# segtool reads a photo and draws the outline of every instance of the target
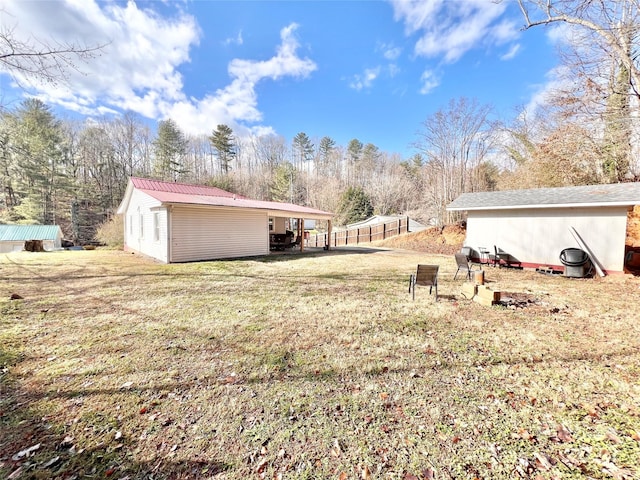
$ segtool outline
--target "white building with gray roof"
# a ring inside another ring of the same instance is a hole
[[[640,205],[640,182],[615,184],[471,193],[462,194],[446,208],[452,211],[465,211],[467,215],[467,231],[465,245],[477,250],[484,249],[493,252],[495,248],[499,248],[515,257],[526,267],[551,266],[560,268],[559,255],[566,248],[581,248],[585,245],[606,272],[623,272],[627,251],[640,250],[640,245],[626,245],[628,219],[634,214],[634,206]]]

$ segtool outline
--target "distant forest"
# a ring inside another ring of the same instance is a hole
[[[374,214],[404,214],[423,222],[439,225],[459,220],[446,212],[446,206],[462,192],[605,183],[634,180],[638,165],[633,162],[631,128],[625,128],[625,141],[617,144],[601,133],[599,140],[594,131],[603,123],[569,119],[558,105],[529,120],[520,114],[511,126],[491,120],[492,108],[467,97],[453,100],[421,124],[413,146],[416,152],[410,159],[379,150],[376,145],[353,139],[346,145],[338,145],[331,137],[313,138],[300,131],[289,144],[280,136],[238,138],[228,125],[216,125],[209,136],[188,136],[170,119],[159,122],[154,132],[138,115],[128,113],[120,117],[75,122],[57,118],[46,104],[30,98],[12,110],[4,110],[0,117],[0,223],[60,224],[66,237],[80,244],[94,241],[97,227],[111,219],[121,200],[130,176],[215,186],[255,199],[291,202],[337,213],[336,225],[357,221]]]
[[[567,2],[518,1],[526,29],[559,24],[566,28],[553,84],[530,105],[515,110],[512,119],[497,119],[491,107],[471,98],[452,99],[415,128],[414,155],[407,159],[354,138],[346,145],[339,145],[329,136],[314,138],[301,131],[290,142],[279,136],[240,137],[229,125],[211,125],[210,135],[189,136],[170,118],[164,119],[152,128],[135,113],[76,122],[56,117],[49,106],[32,97],[16,106],[0,105],[0,223],[60,224],[66,237],[80,244],[94,241],[98,227],[115,223],[113,217],[130,176],[212,185],[256,199],[291,202],[337,213],[336,224],[353,222],[373,214],[403,214],[425,223],[440,225],[460,220],[445,207],[462,192],[581,185],[640,180],[640,93],[639,44],[640,5],[637,1],[597,2],[574,0]],[[18,83],[25,78],[49,82],[65,81],[65,70],[99,53],[101,45],[84,47],[32,39],[32,43],[18,41],[10,29],[0,32],[0,67]]]

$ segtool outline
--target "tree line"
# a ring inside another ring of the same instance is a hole
[[[609,117],[603,116],[600,123],[574,122],[560,104],[531,120],[519,116],[510,126],[491,119],[491,107],[466,98],[454,99],[423,122],[413,145],[416,153],[408,160],[379,150],[374,144],[353,139],[345,146],[326,136],[316,140],[300,131],[289,144],[280,136],[238,138],[228,125],[218,125],[209,136],[186,136],[172,119],[162,120],[154,132],[140,117],[130,112],[120,117],[80,122],[58,119],[47,105],[36,99],[27,99],[12,111],[5,110],[0,117],[0,223],[60,224],[67,237],[77,242],[92,242],[96,227],[111,217],[122,199],[129,176],[215,186],[252,198],[306,205],[337,213],[336,224],[355,222],[373,214],[403,214],[432,225],[460,220],[447,215],[446,206],[462,192],[614,182],[633,178],[630,158],[620,154],[633,139],[628,136],[618,145],[604,128],[596,138],[596,130],[609,124]]]
[[[186,135],[175,121],[167,117],[152,128],[138,115],[129,111],[121,116],[77,121],[58,118],[46,104],[32,97],[14,108],[0,108],[0,223],[61,224],[66,237],[80,243],[93,241],[96,228],[113,216],[131,176],[216,186],[251,198],[300,204],[337,213],[336,224],[353,222],[374,214],[402,214],[433,225],[461,220],[457,215],[446,212],[446,205],[463,192],[608,183],[638,180],[640,91],[637,59],[639,2],[519,1],[526,29],[555,22],[576,26],[561,53],[557,88],[550,90],[539,108],[516,111],[511,119],[496,119],[492,107],[466,97],[452,99],[421,123],[412,146],[415,152],[409,159],[379,149],[375,144],[353,139],[343,146],[328,136],[313,138],[301,131],[290,142],[278,135],[238,137],[229,125],[212,126],[210,135]],[[20,68],[20,54],[0,55],[6,68]],[[5,31],[0,37],[11,46],[11,38]],[[81,56],[93,50],[77,50]]]

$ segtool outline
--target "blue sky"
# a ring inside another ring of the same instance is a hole
[[[298,132],[304,132],[315,142],[327,135],[344,147],[353,138],[407,158],[415,152],[411,146],[423,121],[453,99],[465,96],[494,106],[494,119],[510,120],[520,106],[534,107],[553,82],[556,62],[554,29],[543,28],[521,31],[523,20],[515,0],[339,1],[119,1],[69,0],[61,1],[1,0],[0,22],[18,38],[34,37],[51,44],[52,40],[88,45],[106,44],[99,57],[78,65],[79,72],[71,71],[66,85],[32,85],[28,92],[18,89],[7,73],[0,73],[1,103],[9,108],[25,94],[37,95],[63,117],[115,115],[127,110],[135,111],[153,124],[165,118],[173,118],[186,134],[209,134],[221,122],[230,126],[238,136],[268,134],[282,135],[289,143]]]

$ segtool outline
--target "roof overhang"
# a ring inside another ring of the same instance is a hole
[[[624,202],[595,202],[593,203],[553,204],[518,205],[507,205],[485,206],[472,207],[464,206],[459,207],[453,206],[446,207],[446,210],[451,211],[483,211],[506,210],[554,209],[565,208],[592,208],[615,207],[633,207],[636,203]]]
[[[266,211],[269,216],[297,218],[319,220],[330,220],[334,217],[333,213],[293,204],[248,199],[244,197],[228,196],[219,196],[197,195],[184,193],[142,189],[136,189],[161,203],[153,209],[175,206],[188,206],[202,208],[234,208],[259,211]],[[121,204],[118,208],[117,213],[121,214],[125,212],[132,196],[135,186],[130,180]]]
[[[205,209],[218,208],[222,208],[241,209],[247,211],[259,211],[266,212],[267,216],[276,217],[297,218],[319,220],[331,220],[334,214],[327,212],[315,211],[304,211],[288,209],[261,208],[253,206],[234,205],[210,204],[183,202],[171,202],[164,202],[160,205],[152,208],[151,210],[159,210],[179,206]]]

